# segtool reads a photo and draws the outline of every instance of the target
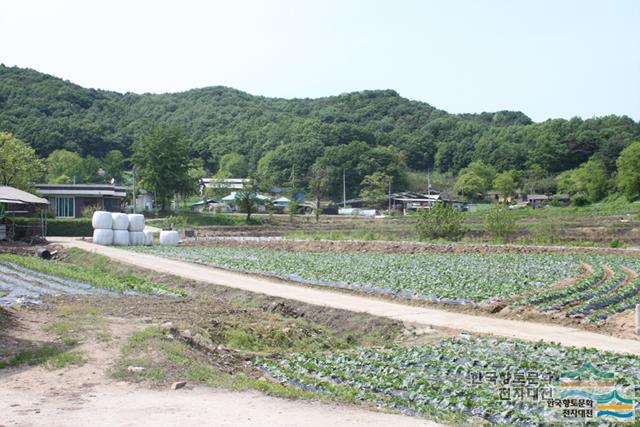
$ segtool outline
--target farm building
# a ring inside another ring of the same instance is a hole
[[[439,203],[443,203],[448,204],[458,210],[467,210],[467,205],[465,202],[456,200],[438,191],[432,190],[429,194],[414,192],[406,192],[394,193],[387,195],[380,201],[380,205],[388,206],[389,202],[389,198],[391,198],[391,209],[403,212],[405,215],[411,211],[415,211],[419,209],[430,208]],[[369,203],[366,199],[358,198],[356,199],[346,200],[345,204],[355,208],[365,208]]]
[[[532,195],[527,195],[527,204],[531,206],[531,208],[536,209],[538,209],[543,208],[549,199],[549,196],[541,194],[530,194]]]
[[[56,217],[61,218],[76,218],[81,217],[84,210],[89,207],[96,207],[102,210],[113,212],[121,212],[123,201],[126,196],[126,188],[123,186],[119,186],[111,184],[36,184],[36,188],[49,203],[50,212]]]
[[[249,179],[243,178],[230,178],[226,179],[210,178],[201,178],[201,184],[206,188],[226,189],[231,190],[242,190]]]
[[[8,186],[0,186],[0,240],[8,240],[21,239],[32,240],[45,237],[46,232],[46,213],[49,203],[46,199],[39,197],[27,192]],[[29,217],[22,221],[16,222],[15,217]]]

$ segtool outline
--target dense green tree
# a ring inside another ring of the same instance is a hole
[[[319,222],[319,218],[321,211],[321,198],[329,192],[331,185],[331,181],[336,174],[336,171],[330,165],[326,164],[321,160],[319,160],[312,166],[310,171],[311,175],[309,181],[309,188],[315,199],[315,210],[314,210],[316,222]],[[290,201],[291,205],[289,206],[290,214],[291,212],[292,208],[297,208],[295,205],[296,202],[292,196]]]
[[[341,193],[341,171],[345,170],[348,194],[355,197],[363,177],[377,170],[366,170],[368,161],[386,164],[389,156],[399,158],[402,171],[381,170],[394,177],[394,186],[402,188],[407,167],[419,171],[436,170],[445,174],[457,174],[471,163],[480,160],[501,172],[513,170],[527,171],[539,165],[546,177],[532,181],[524,174],[525,185],[541,189],[554,186],[553,177],[562,171],[575,169],[595,156],[602,162],[608,175],[615,173],[617,156],[632,142],[640,138],[640,124],[627,116],[609,116],[586,119],[555,119],[536,124],[518,110],[453,115],[422,102],[405,100],[392,90],[357,92],[315,99],[279,99],[254,96],[227,87],[210,87],[172,94],[125,94],[84,88],[36,71],[0,65],[0,130],[7,131],[29,144],[43,157],[61,149],[101,159],[101,167],[107,172],[109,151],[119,150],[125,158],[132,153],[133,143],[159,124],[182,127],[192,156],[202,159],[204,169],[218,171],[222,157],[235,153],[244,157],[250,171],[260,165],[274,185],[289,183],[292,176],[297,177],[299,187],[307,187],[312,165],[321,157],[332,159],[347,152],[356,156],[343,163],[331,162],[340,177],[333,181],[330,193],[334,198]],[[78,179],[78,173],[62,172],[52,179]]]
[[[482,182],[482,187],[479,192],[484,192],[488,191],[492,188],[496,174],[496,169],[492,166],[487,164],[480,160],[477,160],[470,163],[466,168],[461,171],[461,175],[465,173],[470,172],[481,178]]]
[[[485,184],[484,180],[475,173],[470,171],[460,174],[456,181],[454,189],[456,193],[463,196],[472,199],[479,199],[485,190]]]
[[[508,196],[513,195],[517,187],[517,183],[512,172],[503,172],[495,176],[493,183],[493,189],[498,192],[502,196],[506,198]]]
[[[364,177],[360,186],[361,190],[360,196],[372,205],[378,205],[384,198],[391,186],[392,178],[387,174],[380,172],[375,172]]]
[[[616,163],[617,165],[617,179],[616,179],[618,188],[625,196],[630,201],[634,201],[640,199],[640,141],[636,141],[622,151]]]
[[[596,158],[592,158],[581,166],[571,171],[566,171],[559,175],[558,180],[558,189],[560,192],[572,195],[577,200],[584,200],[590,203],[597,202],[606,196],[608,187],[609,179],[604,164]]]
[[[74,177],[77,177],[81,160],[82,160],[79,154],[66,150],[60,149],[52,152],[46,159],[47,171],[47,182],[54,183],[69,183],[73,182]]]
[[[464,218],[464,214],[454,209],[449,205],[442,203],[438,203],[430,209],[420,209],[417,214],[416,228],[419,239],[423,241],[435,239],[458,240],[464,235],[465,231],[462,222]]]
[[[105,172],[105,178],[110,181],[112,178],[117,182],[121,182],[123,178],[123,174],[125,167],[125,160],[124,156],[121,151],[117,150],[112,150],[107,153],[102,161],[102,167]]]
[[[45,168],[44,163],[36,154],[34,149],[22,141],[16,138],[11,133],[0,132],[0,185],[9,186],[28,191],[33,190],[33,185],[36,181],[41,179],[44,174]]]
[[[161,125],[152,129],[141,137],[134,145],[134,153],[132,157],[141,187],[155,194],[162,210],[166,210],[171,199],[177,194],[187,194],[194,191],[197,184],[188,174],[192,164],[192,157],[186,140],[181,132],[176,128],[165,125]]]
[[[249,170],[248,164],[245,157],[237,153],[230,153],[221,157],[219,164],[220,164],[218,172],[216,174],[216,178],[220,179],[233,178],[243,178],[247,177]]]

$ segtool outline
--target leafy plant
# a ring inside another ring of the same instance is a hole
[[[418,211],[416,226],[418,236],[420,240],[443,239],[454,240],[458,240],[464,235],[465,231],[462,225],[464,214],[456,210],[449,205],[442,203],[438,203],[430,209],[422,209]]]
[[[506,205],[498,203],[492,210],[491,208],[486,217],[485,224],[488,232],[492,234],[497,239],[506,243],[512,239],[515,231],[516,225],[515,217]]]

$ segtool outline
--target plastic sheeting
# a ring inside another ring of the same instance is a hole
[[[112,215],[110,212],[100,211],[95,211],[92,217],[92,225],[94,229],[112,229]]]
[[[143,233],[144,235],[144,245],[148,246],[152,246],[154,241],[154,235],[153,231],[149,230],[145,230]]]
[[[128,246],[129,244],[129,232],[126,230],[113,230],[113,244],[119,246]]]
[[[145,236],[144,232],[140,231],[130,231],[129,234],[129,245],[132,246],[140,246],[144,245],[145,240]]]
[[[165,246],[177,246],[179,239],[179,235],[177,231],[176,231],[170,230],[172,231],[161,231],[160,236],[160,245]]]
[[[112,213],[112,221],[113,219],[112,228],[114,230],[128,230],[129,223],[129,219],[127,215],[128,214],[118,213]]]
[[[95,229],[93,233],[93,237],[92,241],[97,244],[104,245],[113,245],[113,238],[114,234],[112,229]],[[110,215],[109,218],[110,220]]]
[[[140,214],[128,214],[128,218],[129,222],[128,230],[131,232],[140,232],[144,231],[145,220],[144,215]]]

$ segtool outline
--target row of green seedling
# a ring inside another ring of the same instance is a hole
[[[627,279],[627,274],[619,265],[614,267],[614,274],[599,286],[593,288],[592,292],[587,295],[582,295],[575,298],[575,302],[581,302],[567,311],[567,316],[578,315],[586,315],[597,309],[602,308],[603,301],[607,301],[611,296]]]

